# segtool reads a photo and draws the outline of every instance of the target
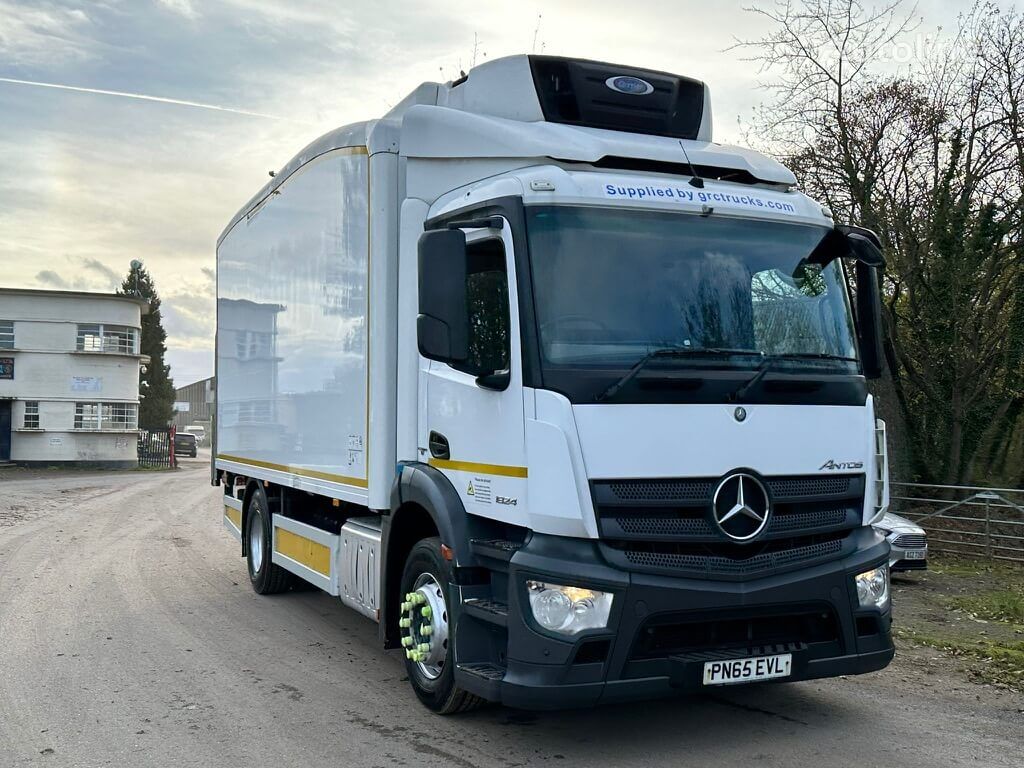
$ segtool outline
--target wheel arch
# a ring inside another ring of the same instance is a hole
[[[391,609],[401,601],[399,593],[402,573],[408,554],[419,540],[438,535],[442,544],[450,548],[454,565],[467,565],[471,559],[467,515],[464,505],[450,482],[439,470],[422,463],[403,464],[392,488],[391,499],[391,513],[384,518],[382,545],[384,558],[380,629],[380,634],[386,648],[398,647],[399,635],[396,612]]]

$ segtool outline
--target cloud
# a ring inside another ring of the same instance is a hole
[[[62,4],[43,0],[39,2],[21,3],[10,0],[0,0],[0,59],[9,66],[22,67],[44,66],[72,62],[80,64],[95,58],[96,50],[89,35],[91,20],[85,11],[80,8],[68,8]]]
[[[158,0],[159,4],[189,20],[195,20],[200,16],[190,0]]]
[[[87,258],[82,261],[82,266],[89,271],[98,274],[109,286],[109,290],[115,290],[122,284],[123,276],[117,272],[96,259],[92,258]]]
[[[35,277],[36,281],[48,287],[64,290],[70,287],[66,281],[62,277],[52,270],[43,270],[37,273]]]

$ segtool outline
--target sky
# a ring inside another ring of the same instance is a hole
[[[210,375],[213,370],[215,242],[236,210],[306,143],[336,126],[380,116],[422,81],[449,81],[474,63],[520,52],[576,56],[675,72],[707,81],[712,91],[716,141],[739,142],[740,124],[767,95],[757,66],[731,47],[735,39],[764,35],[763,22],[736,0],[629,0],[556,0],[410,2],[334,0],[0,0],[0,286],[110,291],[118,286],[132,259],[141,259],[152,275],[162,299],[171,374],[179,387]],[[971,0],[922,0],[917,5],[922,32],[951,24]]]

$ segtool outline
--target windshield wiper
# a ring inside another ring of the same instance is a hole
[[[758,384],[773,367],[773,363],[780,360],[832,360],[850,362],[857,362],[856,358],[842,356],[825,353],[811,353],[787,353],[768,356],[760,363],[751,377],[727,397],[729,401],[734,402],[742,399]]]
[[[638,360],[622,377],[612,384],[594,399],[598,402],[602,402],[614,396],[631,381],[651,362],[656,359],[730,355],[737,355],[763,357],[763,353],[756,350],[707,347],[673,346],[653,350]]]

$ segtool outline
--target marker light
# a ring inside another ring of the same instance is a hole
[[[530,605],[534,618],[542,628],[565,635],[574,635],[589,629],[601,629],[607,626],[613,598],[612,593],[529,580],[527,584]]]
[[[878,568],[859,574],[855,578],[859,603],[862,608],[876,608],[884,610],[889,601],[889,570],[887,564]]]

